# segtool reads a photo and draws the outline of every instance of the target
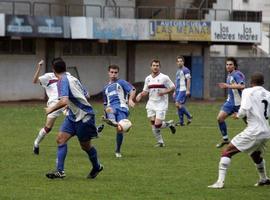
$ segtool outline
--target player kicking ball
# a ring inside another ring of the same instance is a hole
[[[108,84],[104,87],[103,92],[104,106],[105,116],[101,119],[108,124],[116,128],[116,137],[115,158],[122,158],[121,149],[124,137],[124,131],[121,126],[118,125],[121,120],[128,119],[129,113],[129,107],[134,107],[135,105],[134,100],[136,92],[135,87],[128,82],[122,79],[118,79],[120,69],[118,65],[112,65],[108,66],[108,76],[109,80]]]

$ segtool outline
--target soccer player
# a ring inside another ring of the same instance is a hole
[[[161,134],[161,128],[165,128],[169,127],[172,133],[175,134],[176,130],[174,125],[173,120],[166,122],[165,121],[166,112],[168,108],[168,94],[174,91],[175,87],[173,83],[168,76],[160,72],[160,61],[154,58],[151,62],[151,74],[146,77],[144,84],[143,91],[139,93],[136,97],[136,101],[139,102],[143,96],[150,95],[146,106],[147,114],[152,126],[152,131],[157,141],[156,147],[163,147],[165,146],[163,138]]]
[[[54,62],[53,66],[53,70],[55,74],[59,81],[57,82],[59,97],[59,101],[54,105],[45,109],[47,115],[63,107],[67,106],[67,115],[63,123],[57,136],[57,142],[58,146],[56,166],[56,170],[52,172],[47,173],[46,176],[51,179],[58,178],[63,178],[66,176],[64,170],[64,164],[67,153],[67,143],[69,139],[75,135],[77,136],[82,150],[86,152],[93,167],[89,174],[86,178],[94,178],[103,170],[103,166],[99,163],[96,149],[93,145],[92,147],[91,140],[97,136],[97,130],[95,124],[95,115],[92,107],[88,102],[85,95],[86,93],[84,89],[79,80],[72,76],[66,73],[66,63],[62,60]]]
[[[266,142],[270,139],[270,128],[268,120],[270,111],[270,92],[263,88],[262,86],[264,83],[264,77],[262,73],[254,73],[251,77],[251,88],[244,89],[242,95],[241,105],[238,113],[234,113],[233,116],[235,118],[246,118],[247,126],[242,132],[235,136],[223,152],[219,164],[219,169],[218,178],[217,182],[207,187],[212,188],[216,189],[224,187],[224,183],[227,170],[231,162],[231,157],[236,154],[240,152],[244,152],[249,153],[256,167],[259,174],[260,180],[254,185],[257,186],[270,185],[270,180],[266,174],[265,162],[262,156],[262,154],[266,146]]]
[[[177,125],[184,126],[184,115],[186,115],[187,119],[187,125],[189,125],[191,123],[192,119],[192,115],[190,114],[185,106],[185,103],[188,96],[190,96],[190,91],[191,79],[190,70],[186,67],[184,65],[184,57],[182,56],[177,56],[176,61],[176,63],[178,67],[178,69],[176,73],[176,77],[175,84],[176,88],[174,94],[173,94],[175,101],[175,106],[176,106],[179,118],[179,122],[175,124]]]
[[[118,127],[117,122],[123,119],[127,119],[129,114],[129,108],[128,106],[132,107],[136,106],[133,100],[135,98],[136,92],[135,88],[131,84],[124,80],[118,78],[119,72],[119,65],[110,65],[108,68],[109,83],[104,87],[103,91],[105,116],[103,120],[109,124],[116,127],[116,145],[115,154],[116,158],[122,158],[121,150],[121,146],[123,141],[123,133]]]
[[[40,77],[40,72],[45,61],[41,60],[36,66],[36,71],[33,78],[33,83],[35,84],[40,83],[41,86],[45,89],[47,97],[48,97],[47,106],[49,107],[54,105],[59,101],[58,98],[57,83],[58,79],[53,72],[49,73],[46,73],[41,76]],[[55,111],[47,115],[45,125],[43,128],[41,128],[34,142],[33,150],[34,154],[38,155],[39,153],[39,145],[41,142],[45,137],[52,129],[57,118],[59,116],[63,113],[64,109],[65,108],[61,108],[61,109]],[[62,59],[58,58],[53,61],[58,61]]]
[[[223,89],[227,89],[228,93],[228,97],[226,101],[223,105],[217,117],[218,125],[222,136],[222,140],[221,143],[217,144],[216,147],[219,148],[223,147],[224,145],[229,144],[229,139],[227,131],[227,126],[225,120],[226,118],[235,112],[237,112],[240,106],[242,90],[245,88],[245,76],[237,69],[238,67],[237,62],[235,58],[230,57],[226,59],[226,69],[228,73],[227,78],[227,82],[225,83],[218,83],[219,88]]]

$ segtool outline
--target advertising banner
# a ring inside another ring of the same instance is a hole
[[[107,19],[95,18],[93,22],[93,34],[94,38],[99,39],[107,39],[128,40],[141,40],[149,38],[148,34],[149,30],[147,26],[148,20],[140,20],[140,22],[137,21],[139,20],[131,19],[112,19],[114,18]]]
[[[191,21],[171,20],[150,20],[150,39],[157,40],[167,40],[178,41],[176,40],[182,41],[180,40],[189,41],[210,41],[211,37],[211,23],[206,21]]]
[[[5,19],[6,33],[7,36],[21,36],[42,37],[47,37],[62,38],[64,33],[63,26],[63,17],[55,17],[37,16],[33,17],[31,16],[19,15],[13,16],[15,15],[6,15]]]
[[[4,14],[0,14],[0,36],[5,36],[5,15]]]
[[[53,17],[41,16],[37,16],[35,17],[36,33],[38,37],[46,37],[63,38],[64,34],[63,23],[63,17]]]
[[[261,24],[259,23],[245,22],[238,22],[218,21],[212,21],[211,30],[211,41],[228,42],[252,43],[260,43],[261,41]]]
[[[71,38],[76,39],[93,39],[93,18],[87,17],[89,18],[83,17],[71,17],[70,19],[71,37]]]

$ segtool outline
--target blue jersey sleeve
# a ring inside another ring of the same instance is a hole
[[[129,92],[135,88],[128,82],[124,80],[119,80],[118,82],[122,87],[126,93],[131,93]]]
[[[238,72],[233,74],[234,80],[235,80],[237,84],[245,84],[245,78],[243,74],[239,71],[236,71]]]
[[[107,98],[107,95],[105,93],[106,87],[105,87],[102,92],[103,94],[103,102],[104,106],[107,106],[107,100],[108,102]]]
[[[69,95],[69,82],[66,76],[64,76],[58,81],[57,85],[58,89],[58,94],[59,98],[66,96],[68,97]]]

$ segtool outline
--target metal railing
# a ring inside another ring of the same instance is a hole
[[[204,20],[206,15],[207,14],[211,14],[211,20],[220,20],[218,16],[226,16],[228,20],[234,20],[233,12],[229,9],[219,9],[205,8],[203,5],[202,8],[185,8],[175,7],[153,6],[139,6],[135,7],[129,6],[103,5],[105,6],[94,4],[71,4],[55,3],[43,2],[35,1],[37,2],[24,1],[0,0],[0,12],[14,15],[23,13],[21,11],[28,12],[26,14],[32,16],[42,15],[51,16],[87,16],[105,18],[109,17],[112,18],[130,18],[153,19],[187,19]],[[244,21],[250,21],[250,15],[251,11],[242,11],[243,13],[247,13],[242,15]],[[261,21],[261,19],[257,18],[252,21]]]

